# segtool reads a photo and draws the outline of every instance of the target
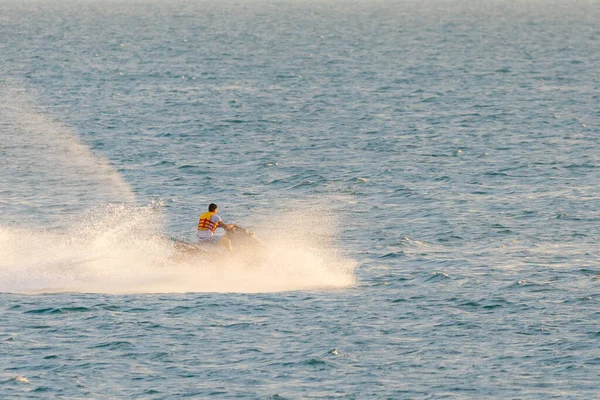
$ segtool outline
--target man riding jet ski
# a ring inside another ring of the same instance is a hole
[[[208,212],[202,214],[199,219],[197,234],[197,243],[190,243],[183,241],[175,240],[175,247],[178,259],[188,259],[191,257],[205,257],[209,254],[217,254],[221,257],[231,257],[251,262],[255,264],[266,257],[265,248],[256,238],[253,232],[245,229],[234,224],[227,224],[217,215],[218,207],[215,203],[211,203],[208,208]],[[215,231],[219,228],[225,229],[225,235],[219,237],[215,235]]]
[[[208,208],[208,211],[201,215],[199,219],[197,236],[198,244],[204,245],[205,244],[219,244],[230,250],[232,250],[231,240],[227,235],[220,238],[216,237],[214,234],[217,228],[222,228],[227,232],[238,227],[234,224],[228,224],[224,223],[220,216],[217,215],[218,207],[215,203],[211,203]]]

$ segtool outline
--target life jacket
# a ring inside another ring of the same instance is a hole
[[[207,231],[205,230],[210,230],[212,234],[214,234],[217,228],[218,224],[211,221],[212,215],[213,217],[216,213],[214,212],[207,212],[203,214],[200,217],[198,225],[198,230]]]

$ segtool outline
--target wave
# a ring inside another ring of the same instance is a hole
[[[161,208],[154,205],[136,207],[123,204],[106,204],[89,210],[79,217],[65,230],[35,230],[0,226],[0,292],[23,293],[27,294],[65,292],[108,293],[255,292],[266,292],[346,287],[354,284],[354,262],[339,256],[325,241],[318,242],[302,240],[294,231],[304,231],[297,222],[280,226],[293,226],[263,241],[269,255],[262,263],[250,265],[244,262],[214,256],[202,259],[180,260],[174,242],[161,233],[164,224]]]

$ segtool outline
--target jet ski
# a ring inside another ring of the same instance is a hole
[[[205,259],[212,257],[223,259],[231,259],[246,262],[250,264],[257,264],[266,259],[267,253],[265,247],[256,237],[254,232],[238,226],[234,226],[233,228],[226,231],[224,236],[230,240],[231,245],[231,249],[229,249],[221,243],[193,243],[172,238],[175,251],[175,258],[179,261],[191,261]]]

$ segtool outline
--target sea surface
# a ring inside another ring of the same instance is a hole
[[[595,399],[600,391],[600,2],[592,0],[422,0],[210,0],[47,0],[0,0],[0,399]],[[193,242],[198,217],[214,201],[223,219],[252,230],[268,254],[256,263],[220,254],[181,259],[173,239]]]

